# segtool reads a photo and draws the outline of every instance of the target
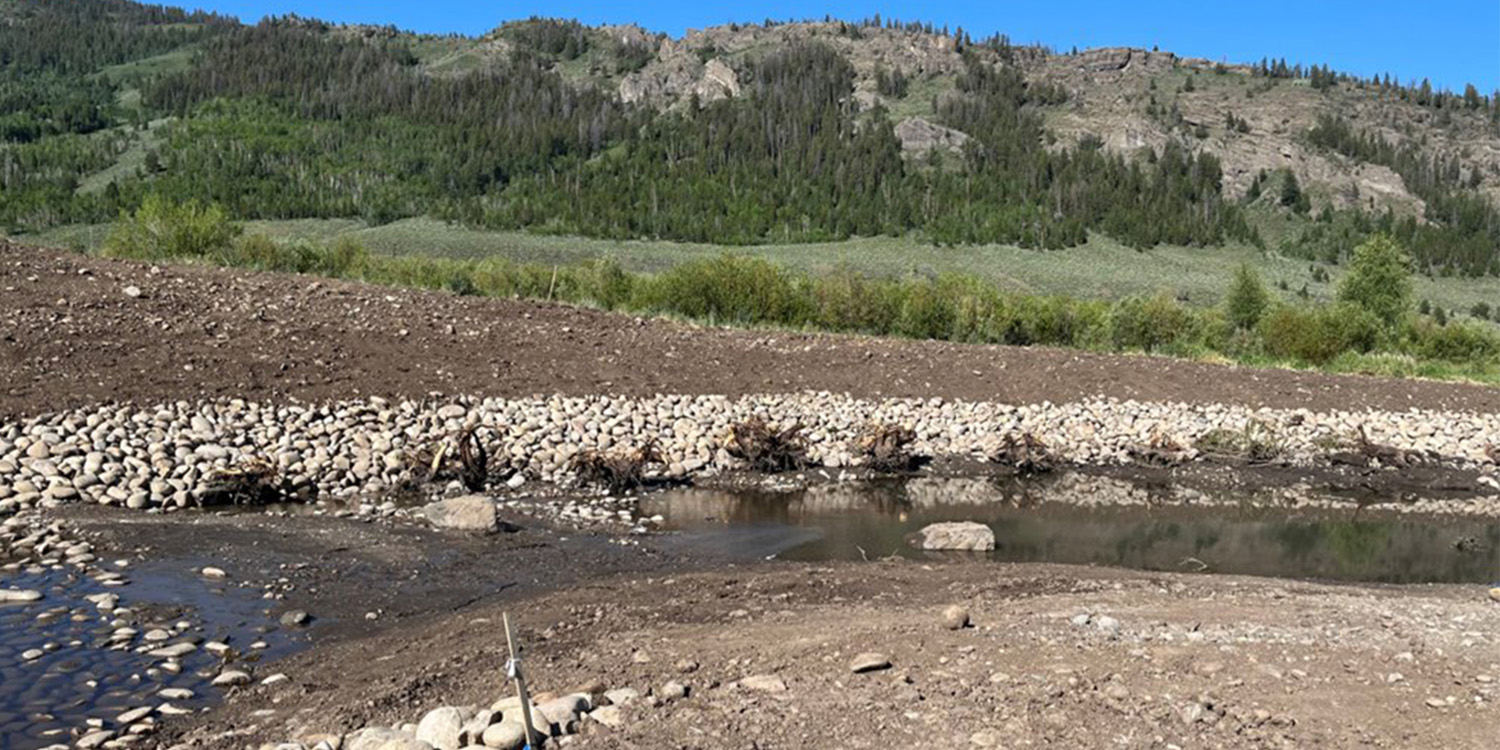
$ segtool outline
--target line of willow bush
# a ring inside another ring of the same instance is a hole
[[[326,246],[303,241],[279,243],[263,235],[223,231],[226,220],[219,209],[196,204],[172,205],[149,200],[143,208],[116,225],[104,247],[105,255],[151,261],[198,261],[239,268],[321,275],[392,286],[447,290],[458,294],[559,300],[638,314],[676,316],[713,324],[778,327],[978,343],[1057,346],[1100,351],[1136,351],[1254,363],[1288,363],[1344,371],[1440,377],[1500,378],[1500,338],[1489,327],[1406,314],[1393,324],[1350,302],[1302,305],[1268,300],[1249,322],[1242,311],[1184,305],[1166,293],[1114,301],[1009,293],[977,277],[953,274],[899,279],[867,276],[849,268],[813,275],[792,272],[763,259],[729,253],[686,262],[656,274],[631,273],[609,258],[567,266],[516,263],[502,259],[463,260],[416,255],[373,255],[352,238],[338,238]]]

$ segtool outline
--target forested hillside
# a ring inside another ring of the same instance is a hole
[[[1292,255],[1338,262],[1374,230],[1396,235],[1430,271],[1500,274],[1500,100],[1472,89],[1456,94],[1278,61],[1230,67],[1156,53],[1112,50],[1062,54],[928,26],[871,20],[719,27],[674,40],[632,27],[588,28],[573,22],[538,19],[507,24],[481,38],[418,36],[391,28],[339,27],[293,17],[246,25],[220,17],[112,0],[0,0],[0,231],[36,231],[62,224],[106,221],[155,195],[173,202],[212,201],[243,220],[354,217],[373,223],[427,215],[474,226],[623,239],[646,238],[734,244],[817,241],[880,235],[911,235],[939,245],[998,243],[1061,249],[1099,233],[1132,246],[1257,244]],[[1287,217],[1279,237],[1261,232],[1267,217]]]

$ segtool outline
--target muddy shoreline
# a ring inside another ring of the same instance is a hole
[[[347,731],[374,723],[397,722],[421,709],[497,683],[468,673],[496,669],[501,652],[491,630],[500,610],[516,612],[533,647],[550,655],[548,666],[583,679],[581,656],[624,626],[609,615],[624,606],[633,611],[629,632],[705,620],[679,609],[684,600],[678,580],[694,578],[694,603],[717,601],[713,591],[804,578],[809,570],[833,570],[866,597],[882,598],[867,586],[893,577],[941,592],[970,579],[982,564],[985,579],[1029,581],[1043,595],[1066,595],[1112,585],[1169,580],[1204,590],[1256,588],[1371,592],[1362,596],[1440,596],[1442,601],[1473,602],[1482,598],[1475,586],[1326,584],[1040,564],[964,563],[933,558],[925,563],[782,563],[698,553],[671,544],[672,535],[632,533],[632,524],[592,523],[559,514],[558,507],[589,500],[558,491],[500,503],[505,532],[483,536],[436,531],[405,510],[385,517],[280,511],[193,511],[164,514],[73,504],[43,512],[109,557],[118,555],[195,570],[209,564],[225,571],[233,585],[267,591],[266,617],[297,609],[312,614],[311,649],[265,666],[290,678],[284,685],[232,687],[224,703],[199,716],[162,721],[152,746],[253,747],[324,731]],[[1177,509],[1208,516],[1235,507],[1207,501],[1214,493],[1284,493],[1293,481],[1324,495],[1357,481],[1362,483],[1352,497],[1300,508],[1266,505],[1269,515],[1423,519],[1439,524],[1463,517],[1475,473],[1439,472],[1417,475],[1336,467],[1320,474],[1287,467],[1200,463],[1174,468],[1072,467],[1068,481],[1109,483],[1142,494],[1200,498]],[[872,480],[813,471],[795,475],[728,474],[703,487],[807,487],[831,492]],[[925,469],[921,481],[959,481],[983,488],[1016,486],[1018,481],[988,464],[942,460]],[[1415,487],[1436,487],[1445,494],[1435,503],[1403,504],[1402,494]],[[845,586],[817,603],[837,609],[852,594]],[[737,627],[743,616],[715,608],[711,619]],[[909,588],[904,594],[935,606],[939,599]],[[1091,505],[1106,512],[1131,512],[1130,505]]]

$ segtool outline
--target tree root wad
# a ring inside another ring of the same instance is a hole
[[[730,435],[724,446],[727,453],[735,458],[745,462],[751,470],[766,473],[774,473],[786,471],[799,471],[813,464],[807,453],[807,444],[801,433],[803,428],[797,424],[778,430],[773,429],[763,420],[757,417],[731,426]]]
[[[317,486],[306,484],[298,485],[283,477],[271,462],[261,459],[249,459],[232,468],[216,470],[207,477],[197,499],[197,504],[201,507],[230,505],[253,506],[287,502],[306,502],[316,498]]]
[[[662,465],[663,459],[654,439],[650,439],[636,449],[613,453],[590,450],[582,451],[574,455],[570,462],[570,467],[579,485],[603,488],[614,494],[642,487],[648,483],[647,471],[651,465]]]
[[[1012,468],[1021,476],[1029,476],[1053,472],[1056,462],[1046,442],[1029,432],[1018,435],[1012,433],[1006,435],[1000,447],[988,457],[991,462]]]
[[[925,463],[929,459],[915,455],[910,448],[916,437],[914,431],[898,425],[883,424],[870,426],[856,438],[855,445],[866,466],[878,472],[892,473],[913,471]]]

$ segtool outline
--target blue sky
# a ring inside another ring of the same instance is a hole
[[[468,0],[160,0],[224,12],[252,22],[267,14],[296,13],[338,22],[389,23],[411,31],[480,34],[507,20],[537,15],[577,18],[589,24],[635,22],[649,29],[679,35],[686,29],[737,21],[833,16],[852,20],[873,14],[963,28],[975,37],[1001,31],[1017,42],[1040,42],[1061,50],[1105,46],[1159,47],[1184,55],[1247,63],[1268,55],[1365,75],[1389,72],[1403,81],[1430,78],[1436,86],[1459,90],[1470,81],[1486,93],[1500,88],[1500,0],[1320,0],[1241,2],[1166,0],[1050,0],[1046,2],[819,2],[815,0],[751,2],[684,2],[678,0],[632,3],[574,0],[517,3]]]

